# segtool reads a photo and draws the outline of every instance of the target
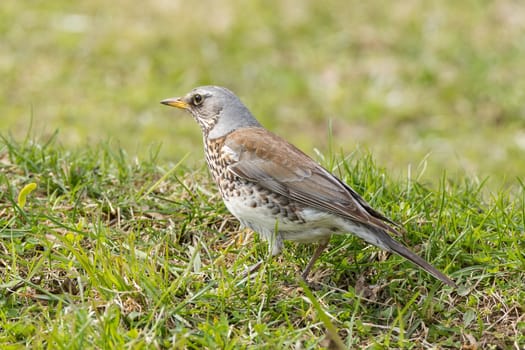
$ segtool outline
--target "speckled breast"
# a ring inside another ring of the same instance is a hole
[[[228,170],[228,166],[235,161],[226,153],[222,152],[222,148],[224,144],[225,137],[216,139],[205,141],[206,160],[211,173],[228,208],[241,222],[245,221],[249,216],[249,221],[255,221],[259,215],[262,221],[275,223],[276,218],[287,222],[300,222],[305,221],[298,215],[303,206],[290,201],[287,197],[275,193],[260,185],[238,177]],[[248,222],[244,222],[245,225],[250,226]]]

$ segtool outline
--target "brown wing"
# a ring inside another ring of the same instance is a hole
[[[303,152],[279,137],[262,128],[242,128],[228,135],[224,144],[229,148],[236,162],[229,166],[229,170],[237,176],[259,184],[266,188],[307,206],[330,212],[366,225],[370,225],[382,228],[391,233],[397,233],[393,228],[383,222],[384,221],[395,224],[378,212],[373,209],[352,189],[319,165]]]

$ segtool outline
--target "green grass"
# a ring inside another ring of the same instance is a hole
[[[480,348],[522,348],[525,344],[524,293],[525,273],[525,186],[485,194],[484,183],[468,180],[453,183],[444,175],[437,186],[429,186],[415,179],[393,179],[364,152],[355,152],[344,158],[330,154],[322,162],[362,194],[372,204],[408,228],[401,239],[458,282],[462,288],[454,292],[398,256],[389,256],[349,235],[332,238],[330,248],[315,266],[312,278],[318,288],[308,291],[298,278],[314,247],[287,243],[285,253],[274,261],[267,258],[266,244],[248,230],[240,230],[237,222],[228,214],[204,169],[189,170],[183,165],[158,161],[158,149],[152,147],[145,158],[132,157],[108,142],[75,149],[63,148],[52,138],[47,142],[17,141],[5,136],[0,143],[0,343],[3,349],[23,348],[189,348],[326,348],[334,338],[353,348],[399,348],[458,347],[476,344]],[[260,260],[267,260],[262,268],[250,278],[243,277],[245,269]],[[19,201],[19,192],[30,182],[39,186],[27,195],[25,205]],[[327,328],[335,327],[337,336],[327,337]]]

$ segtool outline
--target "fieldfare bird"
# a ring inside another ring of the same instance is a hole
[[[202,129],[206,160],[213,178],[228,209],[241,223],[258,233],[269,242],[269,249],[272,255],[278,255],[283,247],[283,239],[305,243],[319,242],[318,246],[301,276],[306,279],[313,265],[327,245],[332,234],[352,233],[373,245],[406,258],[449,286],[457,287],[453,281],[423,259],[392,238],[389,234],[398,234],[395,223],[374,209],[355,191],[294,146],[264,128],[234,93],[224,87],[214,86],[202,86],[194,89],[183,97],[164,99],[161,104],[188,110]]]

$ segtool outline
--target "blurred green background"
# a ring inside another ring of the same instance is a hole
[[[348,154],[359,147],[371,151],[379,164],[399,176],[406,176],[410,166],[414,176],[425,163],[424,181],[435,181],[445,170],[449,176],[489,177],[491,186],[513,183],[525,170],[525,1],[320,1],[306,0],[254,1],[148,1],[24,1],[3,0],[0,5],[0,133],[21,139],[30,131],[30,136],[43,141],[58,129],[60,142],[67,147],[82,147],[109,139],[133,155],[145,156],[152,144],[161,145],[160,154],[163,160],[176,162],[189,152],[188,166],[203,161],[200,129],[187,114],[159,105],[161,99],[184,94],[195,86],[206,84],[224,85],[235,91],[265,126],[294,143],[313,156],[315,147],[325,154],[329,146],[329,124],[332,128],[332,150]]]

